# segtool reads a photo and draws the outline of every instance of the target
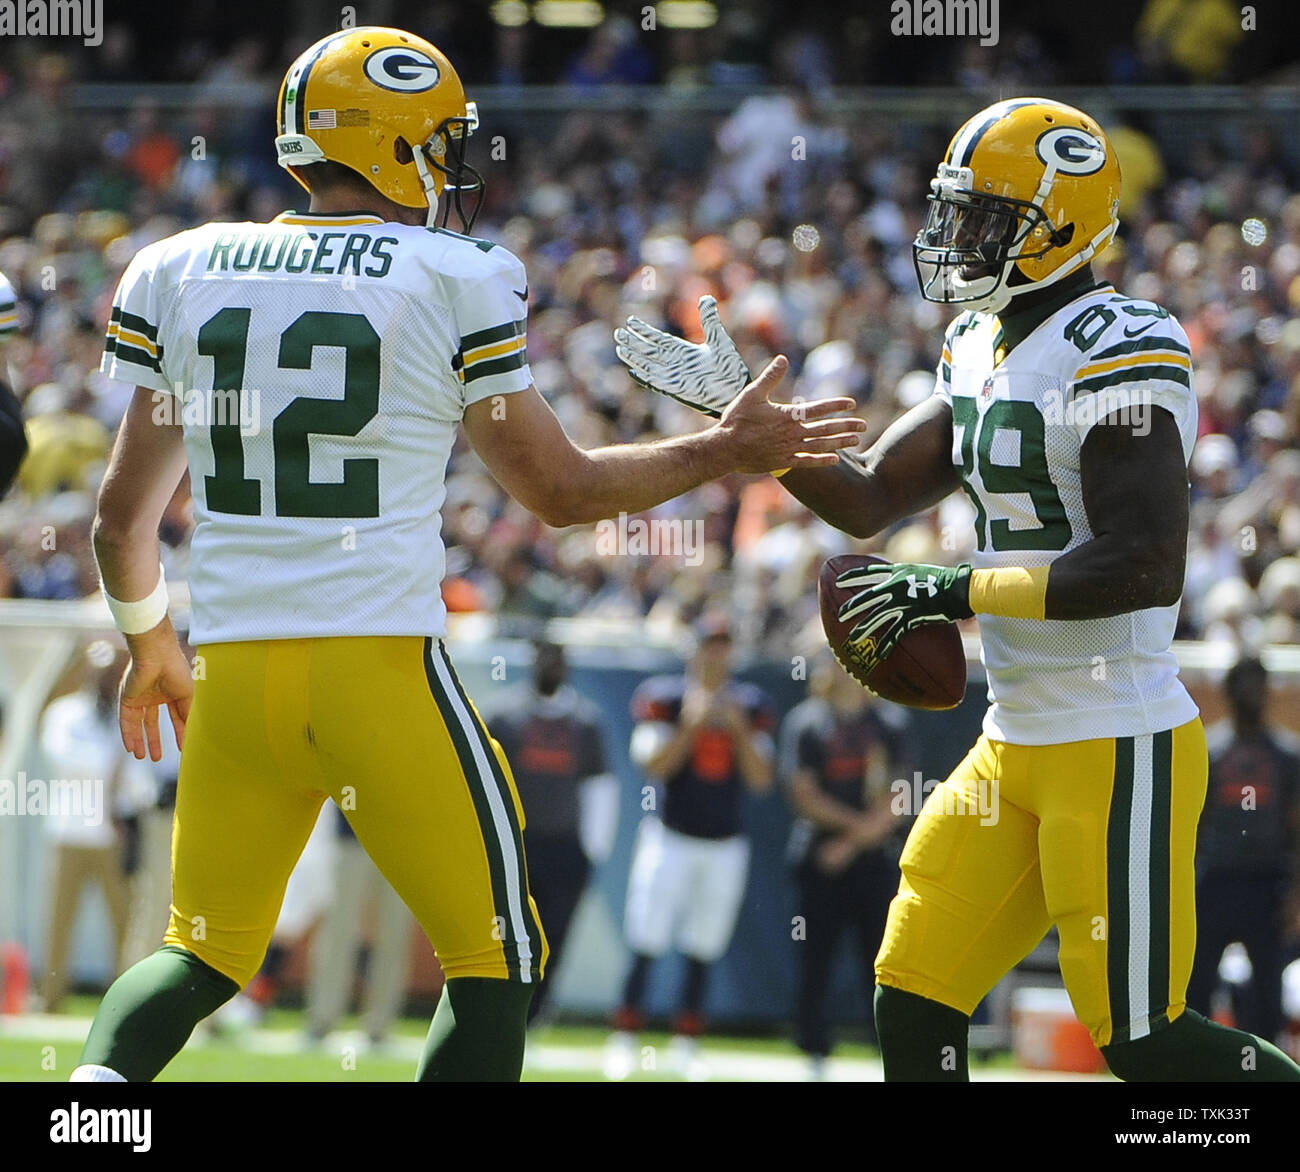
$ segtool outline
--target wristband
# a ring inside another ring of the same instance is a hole
[[[124,602],[113,598],[101,582],[101,588],[117,628],[125,635],[141,634],[157,626],[168,614],[168,597],[163,568],[160,562],[158,583],[147,597],[136,601]]]
[[[973,570],[970,577],[969,604],[974,614],[987,614],[1013,618],[1044,620],[1045,616],[1045,597],[1050,565],[1030,568],[1012,567]]]

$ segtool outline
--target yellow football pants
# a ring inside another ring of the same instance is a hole
[[[327,796],[340,806],[364,848],[413,913],[435,947],[446,977],[488,977],[535,983],[543,971],[548,948],[529,889],[522,839],[523,812],[507,761],[461,686],[440,640],[417,638],[354,637],[229,643],[204,646],[182,755],[172,856],[173,901],[166,943],[181,946],[243,987],[257,971],[269,943],[287,882]]]
[[[1145,736],[1040,746],[1012,745],[981,738],[953,774],[930,794],[901,854],[901,879],[876,964],[877,982],[925,997],[970,1014],[1003,975],[1035,947],[1053,923],[1059,928],[1059,965],[1076,1012],[1098,1046],[1140,1039],[1183,1013],[1195,947],[1194,868],[1195,833],[1206,792],[1208,763],[1204,732],[1199,718],[1173,730]]]

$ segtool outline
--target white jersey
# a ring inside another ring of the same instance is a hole
[[[9,280],[4,274],[0,272],[0,341],[6,340],[18,331],[18,318],[15,292]]]
[[[446,611],[439,590],[446,563],[440,521],[447,463],[464,410],[478,400],[525,390],[532,382],[525,356],[526,278],[522,263],[504,248],[453,233],[381,221],[376,215],[283,214],[268,224],[208,224],[147,246],[125,271],[114,300],[102,369],[107,375],[158,391],[155,417],[183,421],[196,519],[191,554],[192,643],[331,636],[444,635]]]
[[[976,511],[977,545],[975,567],[1042,566],[1093,538],[1081,491],[1080,451],[1092,426],[1117,411],[1127,411],[1128,426],[1147,428],[1155,406],[1170,412],[1179,429],[1185,458],[1190,458],[1197,431],[1197,403],[1191,387],[1190,345],[1182,328],[1162,307],[1123,296],[1107,285],[1082,295],[1053,313],[1006,354],[996,315],[964,313],[948,329],[935,392],[952,404],[954,462]],[[1178,678],[1176,660],[1170,649],[1179,609],[1176,604],[1093,620],[1030,620],[981,615],[979,619],[991,706],[983,724],[988,738],[1016,744],[1045,744],[1142,735],[1174,728],[1199,712]]]

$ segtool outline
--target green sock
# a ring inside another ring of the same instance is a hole
[[[466,978],[447,980],[431,1024],[417,1074],[417,1081],[519,1081],[522,1069],[527,1014],[534,986],[502,979]]]
[[[112,1069],[130,1081],[152,1081],[185,1044],[197,1023],[238,993],[240,986],[181,947],[166,945],[130,968],[113,983],[99,1006],[81,1055],[79,1065],[100,1065]]]
[[[1300,1067],[1274,1045],[1249,1033],[1219,1025],[1189,1009],[1168,1026],[1140,1040],[1103,1047],[1102,1052],[1113,1074],[1124,1081],[1147,1082],[1273,1082],[1300,1081]]]
[[[885,1081],[969,1081],[968,1052],[969,1016],[931,999],[883,985],[878,985],[874,1002],[876,1027],[884,1068]]]

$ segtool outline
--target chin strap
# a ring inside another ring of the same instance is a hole
[[[436,227],[437,210],[439,195],[434,178],[425,158],[423,148],[416,148],[412,153],[418,176],[427,199],[428,209],[426,220],[426,227],[431,228]]]

